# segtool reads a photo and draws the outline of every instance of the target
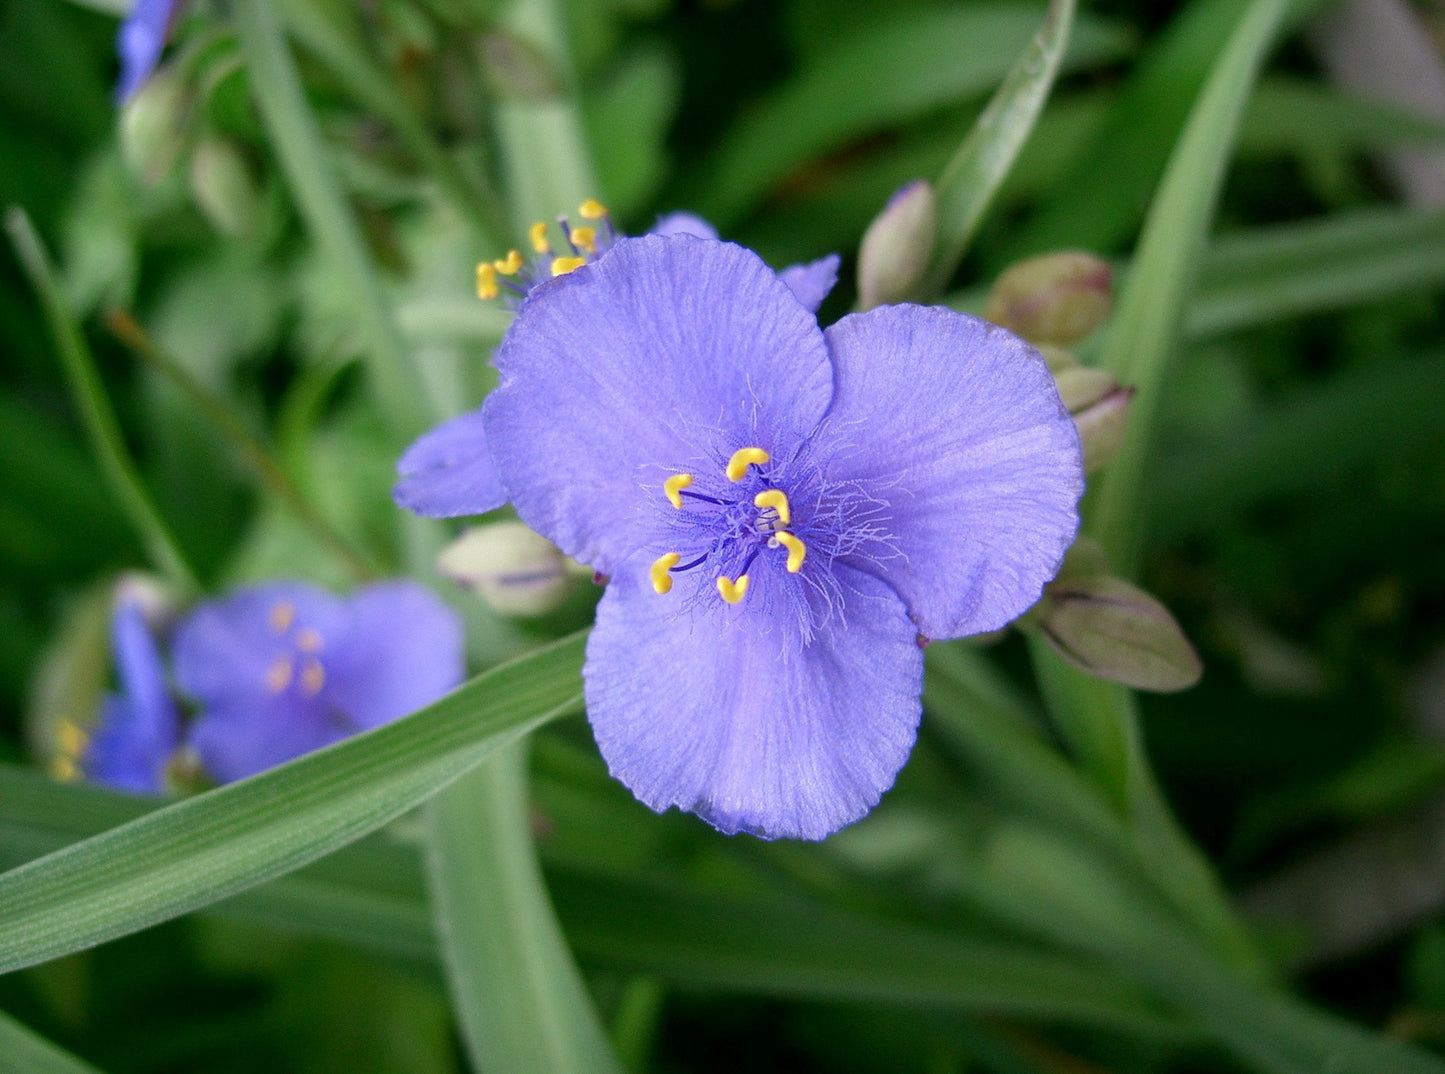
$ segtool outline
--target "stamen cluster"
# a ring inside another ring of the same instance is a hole
[[[535,221],[528,230],[533,253],[529,260],[515,247],[502,258],[478,263],[476,270],[476,285],[479,298],[490,301],[499,297],[505,288],[511,301],[519,302],[536,284],[572,272],[607,250],[617,238],[607,209],[595,199],[588,199],[579,206],[578,215],[590,223],[573,228],[566,216],[559,216],[557,222],[569,253],[560,253],[554,249],[548,236],[548,224],[542,220]]]

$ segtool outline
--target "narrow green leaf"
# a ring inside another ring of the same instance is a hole
[[[0,1069],[10,1074],[99,1074],[98,1069],[79,1059],[36,1034],[0,1010]]]
[[[1134,262],[1107,340],[1104,364],[1135,391],[1128,439],[1091,492],[1090,529],[1102,542],[1115,572],[1127,579],[1136,569],[1142,530],[1137,503],[1170,358],[1175,347],[1182,309],[1191,285],[1229,157],[1230,147],[1257,73],[1289,9],[1289,0],[1253,0],[1213,69],[1171,159],[1149,213]]]
[[[620,1070],[596,1016],[589,1016],[592,1001],[558,928],[533,847],[526,789],[526,743],[518,743],[499,752],[429,805],[426,865],[441,935],[441,949],[454,1004],[477,1071],[615,1072]]]
[[[941,174],[935,186],[938,216],[937,235],[932,264],[923,297],[930,300],[941,292],[956,269],[983,216],[1029,136],[1051,90],[1070,37],[1075,7],[1074,0],[1051,0],[1044,21],[995,94],[970,133]]]
[[[63,294],[46,251],[24,210],[13,206],[6,211],[5,223],[18,258],[39,296],[51,336],[59,354],[73,400],[80,414],[92,447],[117,498],[143,540],[154,565],[182,592],[195,593],[199,588],[196,578],[145,486],[126,447],[115,413],[106,397],[93,358]]]
[[[576,708],[584,637],[578,634],[478,677],[434,704],[406,718],[262,774],[177,803],[0,876],[0,973],[80,950],[188,912],[293,870],[375,829],[430,796],[517,736]]]

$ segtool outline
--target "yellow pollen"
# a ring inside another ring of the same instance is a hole
[[[529,232],[529,238],[535,252],[539,254],[545,254],[550,252],[550,246],[546,234],[546,222],[539,220],[531,225]]]
[[[326,678],[324,669],[321,663],[315,659],[308,659],[303,666],[301,674],[301,685],[306,696],[313,697],[321,691],[325,684]]]
[[[83,754],[88,746],[90,739],[88,734],[70,719],[61,719],[56,728],[56,742],[59,749],[64,755],[73,758],[77,758]]]
[[[731,457],[726,466],[726,475],[731,482],[738,482],[744,479],[748,465],[759,465],[769,461],[770,457],[768,452],[758,447],[747,447],[738,450]]]
[[[268,620],[271,629],[278,634],[284,634],[291,626],[295,618],[295,606],[288,601],[278,601],[270,610]]]
[[[290,660],[284,657],[278,659],[268,670],[266,676],[266,687],[272,693],[280,693],[287,689],[291,681],[293,673],[293,667]]]
[[[680,562],[680,554],[671,551],[659,557],[650,568],[650,579],[655,592],[660,595],[664,595],[671,591],[673,583],[669,571]]]
[[[607,210],[601,203],[594,199],[588,199],[581,204],[579,208],[579,215],[583,218],[589,220],[597,220],[601,219],[607,215]]]
[[[596,239],[596,229],[592,227],[578,227],[571,230],[570,239],[573,245],[593,255],[597,254]]]
[[[297,647],[304,653],[315,653],[321,651],[324,644],[324,640],[321,634],[312,628],[304,628],[297,633],[296,640]]]
[[[777,513],[779,521],[785,526],[791,523],[790,506],[786,494],[780,490],[772,489],[758,493],[754,499],[755,506],[764,509],[771,508]]]
[[[558,277],[571,272],[587,263],[585,257],[557,257],[552,262],[551,271],[552,277]]]
[[[806,548],[803,542],[792,534],[785,531],[779,531],[774,536],[779,543],[788,550],[786,568],[789,573],[796,573],[800,571],[806,555]]]
[[[667,498],[674,508],[681,509],[683,505],[680,491],[691,486],[694,480],[692,474],[680,473],[668,478],[664,484],[664,491]]]
[[[483,262],[478,264],[476,268],[476,291],[479,298],[486,301],[494,299],[498,296],[499,292],[496,280],[497,272],[495,265]]]
[[[49,769],[52,776],[59,781],[70,783],[79,781],[82,774],[81,769],[74,759],[66,756],[56,756],[50,760]]]
[[[522,268],[523,260],[520,251],[512,248],[505,258],[492,261],[497,272],[506,275],[514,275]]]
[[[748,574],[743,574],[735,582],[724,576],[717,579],[717,586],[722,599],[729,604],[738,604],[744,597],[747,591],[749,579]]]

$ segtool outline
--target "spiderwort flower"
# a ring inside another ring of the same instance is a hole
[[[172,18],[181,0],[136,0],[131,11],[119,28],[116,46],[121,68],[115,92],[117,101],[123,105],[132,97],[154,70],[158,63],[165,44]]]
[[[827,331],[751,250],[683,235],[617,240],[606,255],[531,292],[495,356],[500,381],[468,433],[494,461],[495,488],[454,487],[429,498],[430,514],[467,513],[487,499],[510,499],[520,518],[572,557],[611,577],[588,646],[584,679],[589,720],[610,770],[653,810],[690,809],[724,832],[818,839],[866,814],[890,785],[913,745],[920,708],[923,637],[946,638],[998,629],[1035,602],[1075,536],[1082,475],[1078,437],[1041,356],[1016,336],[969,316],[938,308],[893,305],[846,317]]]
[[[372,585],[345,599],[300,583],[275,583],[239,591],[226,599],[200,604],[178,628],[173,649],[176,684],[201,707],[188,739],[206,771],[223,782],[237,780],[404,715],[437,699],[463,678],[461,628],[455,615],[430,592],[410,582]]]
[[[144,617],[139,600],[132,594],[122,594],[111,620],[111,638],[120,692],[105,697],[97,724],[89,737],[69,723],[61,727],[61,754],[56,774],[64,778],[75,778],[82,772],[91,781],[134,793],[160,793],[165,790],[167,768],[179,744],[180,730],[179,714],[169,688],[159,647]],[[80,757],[78,768],[64,765],[67,755]]]

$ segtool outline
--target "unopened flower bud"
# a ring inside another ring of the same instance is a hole
[[[244,235],[252,230],[260,212],[260,195],[250,168],[242,154],[230,140],[208,136],[199,142],[192,156],[189,171],[189,185],[194,200],[218,232],[231,236]]]
[[[437,561],[438,571],[473,590],[498,614],[513,616],[541,616],[555,610],[565,599],[571,587],[572,579],[567,559],[555,546],[519,521],[505,520],[470,528],[442,551]]]
[[[1121,386],[1113,375],[1104,370],[1086,367],[1063,369],[1056,374],[1055,380],[1062,401],[1074,419],[1080,435],[1086,473],[1095,471],[1115,455],[1122,444],[1127,431],[1130,403],[1134,389]]]
[[[164,177],[179,155],[192,96],[188,81],[173,67],[160,67],[122,107],[119,124],[119,138],[123,157],[135,176],[145,185],[154,185]]]
[[[1068,346],[1086,337],[1104,321],[1112,306],[1111,271],[1107,263],[1091,254],[1079,251],[1063,251],[1019,262],[1005,271],[992,288],[984,314],[985,318],[1003,326],[1032,343],[1049,343]]]
[[[1046,640],[1066,662],[1095,677],[1115,681],[1137,689],[1170,693],[1194,686],[1202,674],[1201,660],[1168,610],[1151,595],[1117,578],[1099,576],[1062,578],[1049,586],[1035,618]]]
[[[885,208],[868,227],[860,245],[858,267],[858,281],[860,304],[863,309],[907,300],[926,273],[933,250],[937,218],[934,192],[928,181],[918,180],[903,187],[892,196]]]

